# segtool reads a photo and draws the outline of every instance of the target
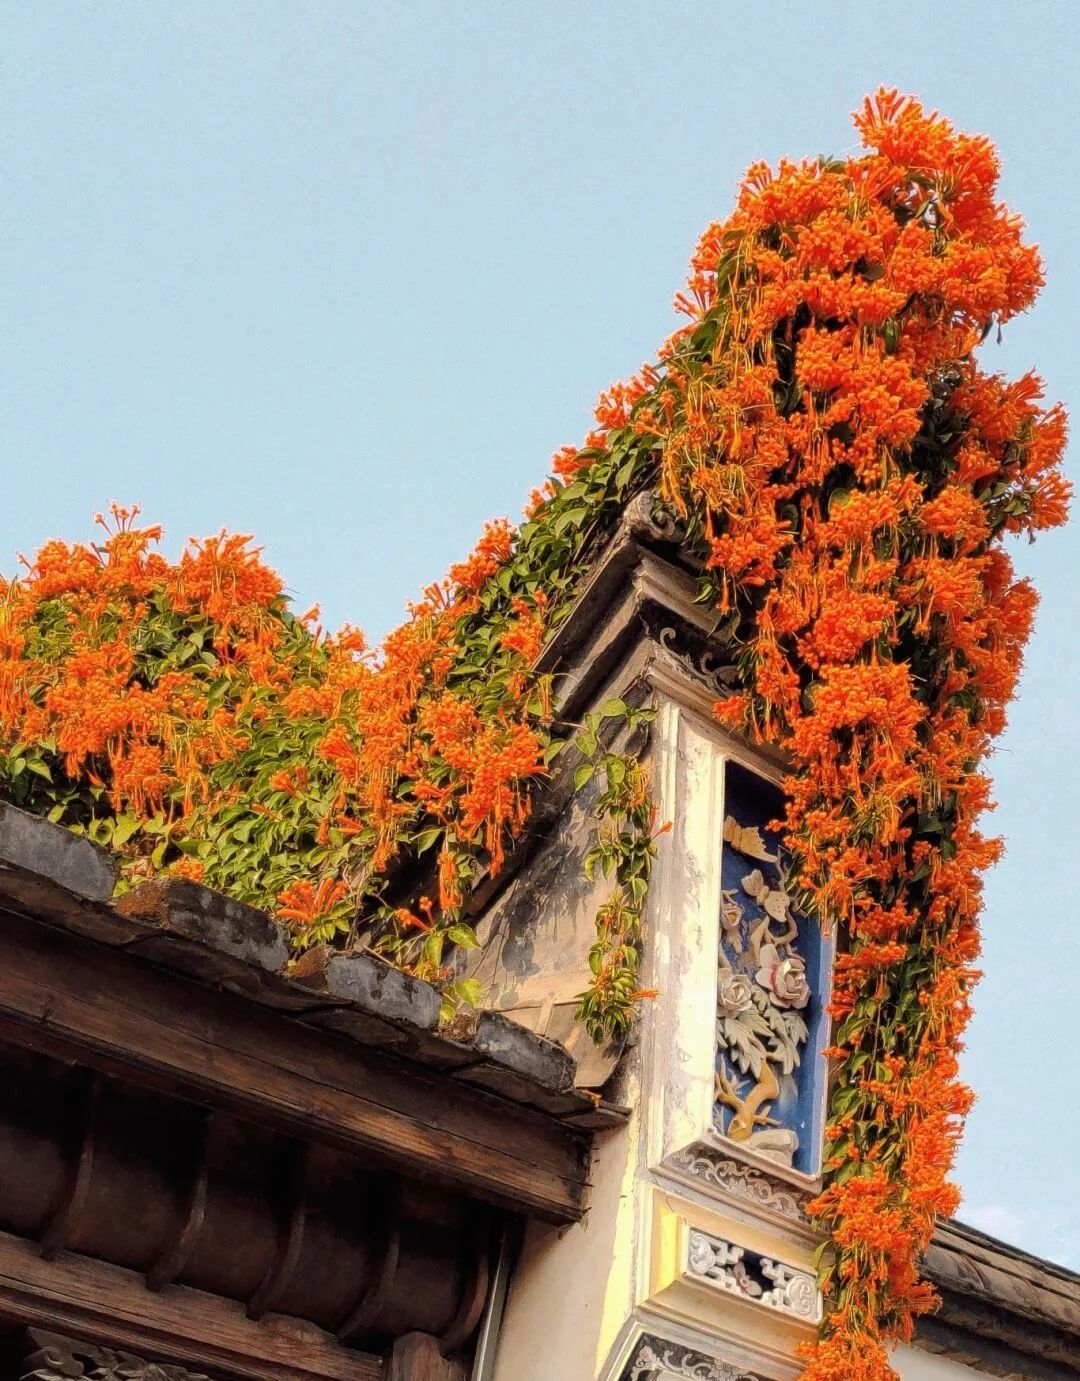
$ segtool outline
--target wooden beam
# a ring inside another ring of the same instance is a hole
[[[541,1114],[512,1106],[450,1079],[158,968],[138,958],[8,911],[0,914],[0,1038],[216,1108],[305,1140],[377,1155],[400,1172],[434,1180],[493,1203],[555,1223],[575,1222],[581,1216],[586,1185],[586,1140]]]
[[[0,1232],[0,1318],[129,1351],[145,1357],[229,1374],[250,1381],[382,1381],[386,1371],[381,1359],[345,1348],[313,1325],[279,1315],[268,1315],[258,1323],[246,1317],[242,1304],[176,1285],[152,1295],[134,1272],[67,1252],[47,1262],[32,1243]]]

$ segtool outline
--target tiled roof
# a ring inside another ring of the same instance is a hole
[[[574,1062],[561,1045],[529,1031],[496,1012],[480,1012],[467,1035],[455,1038],[438,1030],[441,997],[433,987],[403,973],[365,951],[333,953],[316,973],[299,980],[284,973],[290,951],[285,931],[265,913],[189,881],[168,878],[145,884],[112,902],[116,866],[106,851],[60,827],[0,802],[0,902],[104,945],[120,948],[148,962],[229,991],[298,1022],[332,1031],[344,1038],[444,1073],[446,1078],[478,1087],[510,1102],[533,1108],[576,1128],[592,1130],[620,1124],[626,1112],[574,1087]]]

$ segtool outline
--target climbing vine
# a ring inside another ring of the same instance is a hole
[[[364,942],[468,1002],[452,956],[475,943],[465,906],[478,880],[497,871],[527,823],[533,795],[575,732],[586,749],[580,775],[598,773],[603,818],[589,865],[615,882],[601,912],[581,1014],[595,1035],[622,1031],[636,1000],[641,917],[655,830],[646,778],[634,757],[600,748],[599,721],[563,725],[536,660],[628,499],[652,485],[681,517],[724,636],[738,649],[739,685],[716,709],[722,724],[779,748],[787,757],[785,840],[802,909],[841,937],[833,994],[835,1075],[825,1189],[812,1208],[831,1238],[823,1334],[806,1359],[808,1381],[877,1381],[892,1375],[886,1351],[933,1302],[917,1271],[936,1217],[956,1207],[947,1175],[969,1098],[956,1073],[977,955],[980,876],[999,850],[977,827],[991,795],[980,765],[1003,726],[1036,602],[1028,582],[1016,580],[1002,539],[1063,523],[1068,491],[1059,471],[1066,421],[1031,374],[1012,383],[980,369],[975,353],[987,334],[1032,303],[1043,279],[1037,253],[997,198],[994,148],[892,92],[881,92],[855,116],[864,151],[848,158],[752,167],[730,218],[705,231],[676,304],[687,319],[652,363],[602,397],[585,447],[565,447],[519,528],[490,524],[474,553],[427,592],[377,651],[352,630],[325,636],[314,612],[295,618],[276,578],[245,539],[221,534],[166,562],[134,511],[115,509],[96,545],[48,544],[20,576],[0,585],[0,793],[118,850],[126,884],[158,871],[184,874],[278,912],[299,945]]]
[[[690,321],[666,347],[663,382],[641,379],[610,401],[662,446],[661,491],[704,538],[707,585],[740,652],[740,687],[716,707],[722,723],[785,751],[786,841],[802,908],[841,936],[833,990],[835,1087],[827,1136],[826,1188],[810,1208],[832,1237],[823,1277],[828,1304],[820,1340],[807,1354],[808,1381],[892,1377],[886,1352],[935,1301],[917,1273],[937,1216],[954,1212],[958,1194],[947,1178],[970,1095],[958,1079],[958,1055],[976,971],[981,874],[999,852],[977,827],[991,790],[979,766],[1004,723],[1034,611],[1034,591],[1015,577],[1001,538],[1061,524],[1069,491],[1059,472],[1066,427],[1061,408],[1045,409],[1033,375],[1011,383],[979,369],[974,352],[989,332],[1032,303],[1042,280],[1038,257],[995,195],[998,170],[993,148],[893,93],[882,92],[855,117],[866,151],[853,159],[751,169],[731,219],[705,232],[679,303]]]
[[[607,721],[617,721],[630,734],[654,717],[653,710],[628,706],[624,700],[614,698],[586,719],[575,743],[584,760],[575,773],[574,788],[580,791],[597,775],[602,783],[594,811],[601,822],[595,841],[585,857],[585,876],[592,882],[598,873],[615,884],[596,914],[597,938],[588,955],[592,983],[580,996],[577,1015],[596,1042],[627,1035],[635,1003],[656,994],[639,986],[638,974],[642,937],[642,918],[655,851],[654,840],[667,826],[658,827],[647,767],[634,755],[605,747],[602,736]]]

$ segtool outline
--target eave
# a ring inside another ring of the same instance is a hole
[[[286,937],[266,916],[189,883],[164,883],[112,905],[112,863],[90,844],[46,822],[0,805],[0,1064],[9,1094],[0,1107],[0,1334],[6,1318],[240,1376],[347,1380],[385,1375],[376,1352],[411,1330],[434,1336],[451,1356],[475,1330],[486,1298],[496,1240],[507,1225],[524,1216],[559,1225],[577,1221],[586,1207],[592,1130],[620,1119],[573,1088],[573,1063],[562,1049],[493,1013],[482,1015],[468,1041],[438,1034],[439,994],[364,954],[335,955],[313,988],[280,976]],[[311,1294],[324,1260],[328,1284]]]

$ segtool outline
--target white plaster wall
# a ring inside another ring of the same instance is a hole
[[[592,1381],[633,1307],[636,1248],[634,1237],[636,1202],[632,1148],[636,1131],[636,1117],[624,1129],[603,1135],[593,1163],[590,1208],[582,1222],[562,1230],[531,1223],[512,1279],[497,1350],[493,1381]]]
[[[983,1374],[960,1364],[913,1348],[903,1347],[897,1351],[892,1360],[903,1381],[972,1381],[976,1377]]]

